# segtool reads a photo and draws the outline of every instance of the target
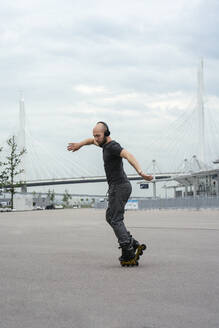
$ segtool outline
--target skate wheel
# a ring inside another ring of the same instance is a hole
[[[140,251],[139,254],[140,256],[143,255],[143,251]]]
[[[140,263],[136,262],[136,266],[140,265],[138,264]]]
[[[145,244],[142,244],[141,246],[142,250],[145,250],[147,248]]]

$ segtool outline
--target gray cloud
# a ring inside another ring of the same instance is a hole
[[[219,115],[218,67],[218,1],[181,0],[176,2],[170,1],[120,1],[92,1],[92,7],[89,1],[72,2],[67,0],[63,3],[48,0],[35,2],[22,0],[18,2],[2,4],[0,26],[0,90],[1,94],[0,103],[1,112],[0,133],[0,140],[4,140],[13,131],[17,130],[18,120],[18,92],[21,88],[24,93],[29,129],[38,142],[52,147],[54,141],[60,153],[68,141],[83,138],[92,134],[92,126],[100,119],[109,122],[114,135],[144,163],[148,163],[156,155],[166,167],[170,157],[174,158],[172,166],[180,163],[187,150],[190,156],[197,147],[195,126],[188,119],[196,104],[196,80],[197,68],[201,55],[205,60],[205,90],[210,100],[206,103],[217,124]],[[82,159],[88,169],[91,164],[97,171],[102,169],[102,163],[97,164],[97,158],[89,148],[87,155],[85,151],[78,155],[78,160]],[[192,139],[196,141],[179,152],[179,147]],[[209,155],[209,161],[216,155],[216,150]],[[180,125],[179,116],[184,123],[184,127]],[[85,162],[89,154],[90,163]]]

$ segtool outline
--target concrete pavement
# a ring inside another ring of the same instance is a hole
[[[219,328],[219,214],[219,210],[187,211],[130,211],[126,213],[126,224],[135,237],[148,245],[148,249],[140,259],[139,267],[121,268],[117,258],[121,254],[112,231],[105,221],[103,210],[87,209],[75,209],[12,213],[0,213],[0,328],[100,328],[104,327],[113,328]]]

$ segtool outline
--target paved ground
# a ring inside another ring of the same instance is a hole
[[[57,210],[20,213],[0,213],[0,328],[104,328],[208,328],[219,327],[219,211],[139,211],[127,213],[127,225],[136,237],[142,241],[147,241],[148,250],[141,259],[139,267],[129,268],[121,268],[117,259],[120,253],[114,235],[104,219],[104,210]]]

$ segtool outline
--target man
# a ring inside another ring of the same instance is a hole
[[[108,126],[105,122],[99,121],[93,129],[93,138],[86,139],[77,143],[69,143],[67,149],[74,152],[86,145],[91,145],[93,144],[103,148],[103,158],[107,181],[109,186],[108,195],[109,195],[108,206],[106,213],[106,219],[107,221],[113,229],[115,234],[118,239],[118,242],[122,250],[122,256],[119,258],[120,262],[125,261],[129,261],[135,257],[135,252],[138,248],[139,242],[133,238],[126,228],[124,222],[124,209],[132,190],[131,185],[124,171],[122,159],[125,158],[135,169],[142,178],[149,181],[153,179],[153,177],[144,173],[139,164],[133,155],[123,148],[115,141],[111,139]]]

